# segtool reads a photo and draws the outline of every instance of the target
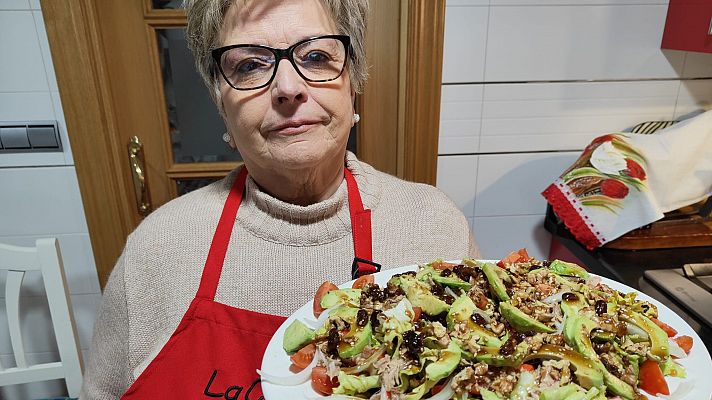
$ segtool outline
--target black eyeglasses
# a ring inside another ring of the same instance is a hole
[[[334,80],[343,74],[349,53],[350,39],[347,35],[327,35],[308,39],[298,42],[286,49],[277,49],[266,46],[250,44],[239,44],[222,47],[212,50],[212,56],[221,74],[229,85],[236,90],[250,90],[262,88],[269,85],[275,77],[280,60],[287,57],[297,72],[304,80],[312,82],[325,82]]]

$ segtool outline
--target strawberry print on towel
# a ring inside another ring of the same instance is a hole
[[[646,158],[629,140],[629,135],[621,133],[602,135],[594,140],[583,151],[578,160],[542,193],[557,214],[577,239],[589,249],[597,247],[620,236],[630,230],[637,228],[640,220],[657,219],[661,218],[647,185]]]

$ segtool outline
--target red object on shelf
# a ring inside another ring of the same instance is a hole
[[[712,0],[670,0],[669,2],[666,22],[662,40],[661,48],[668,49],[698,52],[712,53]]]

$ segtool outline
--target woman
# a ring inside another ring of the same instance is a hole
[[[228,127],[227,142],[241,153],[246,165],[221,181],[181,197],[156,210],[132,233],[105,289],[81,397],[86,399],[197,397],[258,398],[259,387],[256,374],[267,342],[284,318],[311,299],[321,281],[346,282],[355,274],[374,272],[379,264],[386,268],[434,260],[479,256],[464,216],[441,192],[430,186],[405,182],[375,170],[345,150],[349,131],[358,120],[353,107],[355,94],[362,88],[366,74],[363,44],[368,0],[317,0],[259,1],[193,0],[187,2],[188,34],[199,69]]]

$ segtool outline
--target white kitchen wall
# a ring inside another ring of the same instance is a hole
[[[86,352],[89,346],[96,312],[101,298],[100,290],[76,175],[40,5],[38,0],[0,0],[0,121],[57,120],[63,151],[54,153],[18,154],[0,153],[0,242],[24,246],[33,246],[36,239],[43,237],[58,237],[60,244],[82,351]],[[49,311],[40,275],[28,274],[25,278],[21,294],[22,328],[29,362],[59,361],[55,339],[52,333]],[[67,395],[63,380],[41,383],[0,387],[0,398],[8,400],[27,400]],[[0,293],[0,364],[6,368],[16,365],[10,343],[5,311],[4,289]],[[5,277],[0,273],[0,289],[4,288]]]
[[[700,109],[712,109],[712,55],[706,54],[661,50],[660,45],[667,9],[668,0],[447,0],[446,13],[441,114],[437,186],[451,196],[468,218],[485,258],[499,258],[523,246],[535,257],[547,258],[551,236],[542,228],[546,203],[539,193],[577,158],[580,151],[593,138],[605,133],[626,130],[643,121],[675,119]]]

